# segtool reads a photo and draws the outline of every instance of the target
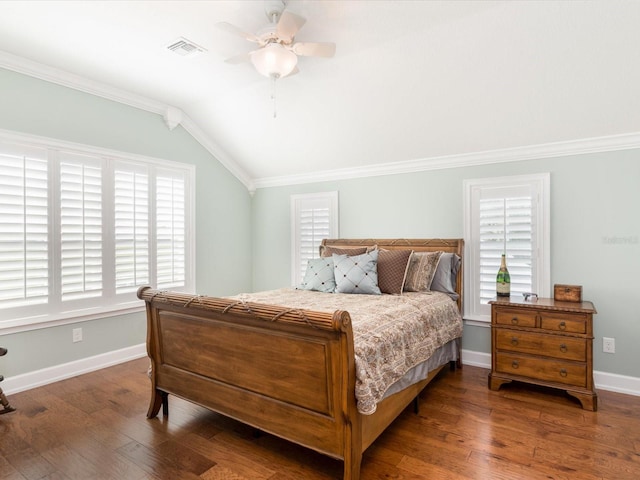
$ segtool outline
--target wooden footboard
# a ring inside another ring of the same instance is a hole
[[[191,401],[255,427],[343,461],[346,480],[358,480],[362,453],[361,425],[355,402],[355,374],[352,330],[348,312],[337,311],[332,314],[293,310],[281,307],[238,302],[234,300],[157,291],[143,286],[138,292],[138,297],[146,301],[148,324],[147,347],[151,363],[152,394],[147,417],[156,417],[163,403],[167,414],[166,395],[172,394]]]

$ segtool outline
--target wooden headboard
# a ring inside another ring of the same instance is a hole
[[[390,250],[412,250],[416,252],[431,252],[440,251],[458,254],[461,259],[455,290],[459,297],[457,301],[459,309],[462,313],[463,297],[463,269],[464,239],[323,239],[320,248],[320,255],[325,246],[341,248],[353,248],[365,246],[371,247],[376,246],[379,248]]]

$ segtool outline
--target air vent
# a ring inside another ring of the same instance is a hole
[[[207,51],[206,49],[183,37],[181,37],[174,41],[165,48],[179,55],[186,57],[193,57]]]

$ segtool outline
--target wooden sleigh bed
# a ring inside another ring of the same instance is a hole
[[[354,336],[349,311],[339,310],[329,313],[261,303],[241,302],[233,298],[218,298],[155,290],[148,287],[140,287],[138,297],[146,301],[148,327],[147,348],[151,363],[150,372],[152,394],[147,416],[153,419],[163,407],[163,414],[168,416],[168,394],[175,395],[252,426],[344,462],[344,480],[359,480],[363,453],[389,425],[419,394],[426,385],[451,361],[447,360],[430,371],[425,378],[380,400],[373,414],[365,415],[358,411],[356,395],[356,368],[354,356]],[[463,256],[463,239],[431,239],[409,240],[370,239],[366,240],[323,240],[323,247],[348,248],[377,245],[380,249],[422,252],[444,251]],[[462,304],[462,261],[455,283],[458,309]],[[456,338],[457,361],[460,366],[460,338]]]

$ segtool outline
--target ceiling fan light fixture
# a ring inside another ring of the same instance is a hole
[[[297,55],[278,43],[270,43],[264,47],[251,53],[251,61],[256,69],[261,75],[272,78],[280,78],[289,75],[295,68],[297,64]]]

